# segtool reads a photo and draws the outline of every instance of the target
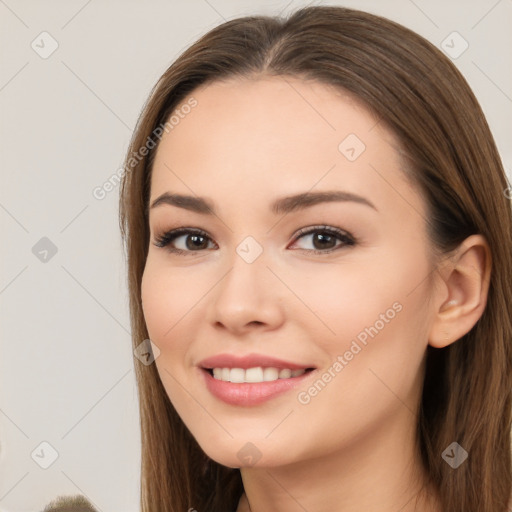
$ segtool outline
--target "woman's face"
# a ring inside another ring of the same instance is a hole
[[[432,270],[423,199],[404,177],[393,137],[367,111],[344,95],[320,83],[274,77],[255,80],[233,80],[202,87],[192,93],[194,108],[182,108],[158,147],[152,175],[150,204],[167,193],[150,211],[151,241],[142,283],[143,310],[150,338],[160,351],[155,363],[170,400],[199,445],[213,459],[229,467],[283,465],[350,449],[367,439],[413,432],[423,377],[424,359],[432,316]],[[154,245],[165,234],[180,227],[192,231],[167,238],[167,246]],[[170,200],[171,193],[191,199]],[[325,193],[338,194],[323,201]]]

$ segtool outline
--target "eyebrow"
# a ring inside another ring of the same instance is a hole
[[[330,202],[352,202],[364,205],[378,211],[374,204],[366,198],[349,192],[341,191],[323,191],[321,192],[307,192],[277,199],[271,206],[271,211],[277,215],[291,212],[307,208],[321,203]],[[177,194],[166,192],[155,199],[152,203],[150,209],[166,204],[186,209],[200,214],[217,215],[214,204],[209,200],[202,197]]]

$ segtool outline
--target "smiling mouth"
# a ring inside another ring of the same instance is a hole
[[[270,367],[263,367],[259,366],[245,369],[241,368],[215,367],[217,368],[204,368],[213,378],[224,382],[239,383],[255,383],[270,382],[285,379],[290,379],[299,377],[315,369],[313,368],[293,369]]]

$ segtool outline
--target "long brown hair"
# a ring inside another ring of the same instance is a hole
[[[422,462],[441,499],[444,512],[506,512],[511,490],[512,286],[512,218],[506,178],[496,145],[480,106],[462,74],[444,54],[425,39],[401,25],[375,15],[341,7],[315,6],[298,9],[286,19],[263,16],[250,16],[231,20],[211,30],[182,54],[162,75],[144,106],[129,147],[120,192],[120,225],[127,257],[133,348],[148,338],[141,305],[141,281],[149,244],[147,208],[152,165],[158,142],[144,156],[133,159],[181,104],[200,85],[229,77],[286,76],[315,80],[353,93],[399,139],[412,181],[419,185],[429,210],[428,229],[434,250],[444,253],[458,246],[467,236],[477,233],[484,235],[491,249],[493,265],[487,306],[478,322],[464,338],[441,350],[428,347],[425,378],[417,429]],[[142,443],[141,502],[142,512],[189,510],[190,506],[200,511],[234,510],[243,491],[240,470],[225,467],[208,458],[184,425],[169,400],[154,364],[146,365],[135,359],[139,396]],[[442,459],[442,452],[455,440],[470,454],[467,460],[455,470]]]

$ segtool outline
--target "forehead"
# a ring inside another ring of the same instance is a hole
[[[389,188],[410,188],[402,173],[397,141],[359,101],[344,91],[318,82],[289,77],[267,77],[258,79],[235,79],[210,83],[193,91],[175,110],[175,122],[170,130],[163,135],[154,161],[151,190],[151,198],[171,189],[178,193],[212,196],[218,193],[224,196],[220,199],[242,197],[263,199],[313,189],[342,189],[375,197],[374,203],[382,202]],[[192,98],[197,102],[193,108],[180,110],[179,108]],[[401,190],[402,194],[412,194],[413,190]]]

